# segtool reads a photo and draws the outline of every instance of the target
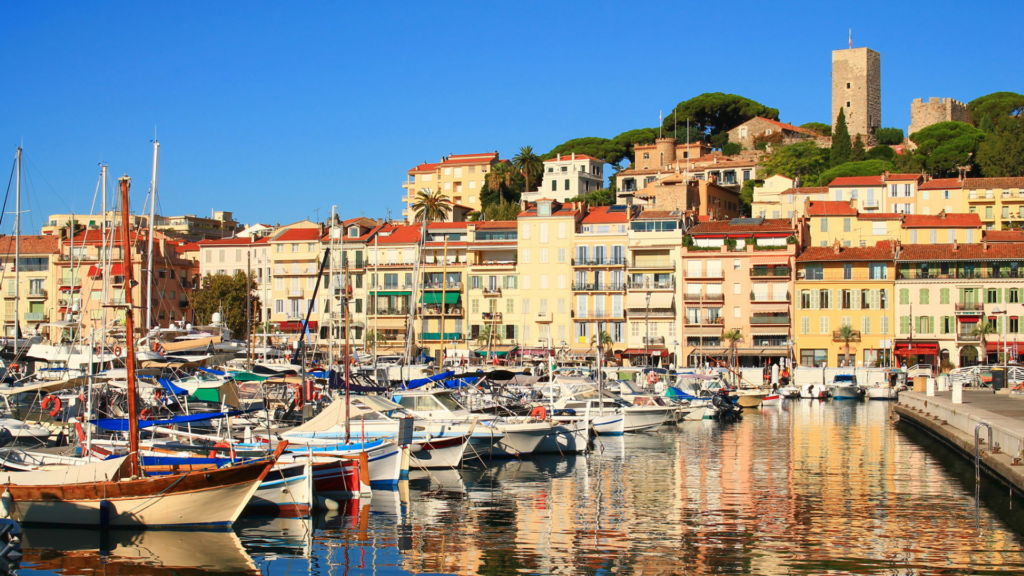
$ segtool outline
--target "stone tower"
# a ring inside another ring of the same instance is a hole
[[[933,124],[949,121],[955,121],[973,124],[972,117],[966,104],[950,98],[942,98],[930,97],[926,102],[919,98],[913,100],[911,104],[911,122],[907,132],[908,137],[914,133]]]
[[[837,117],[841,108],[845,110],[846,123],[852,140],[858,134],[864,135],[866,140],[873,142],[875,129],[881,126],[881,97],[880,54],[868,48],[852,48],[832,51],[832,116],[831,121],[834,131]]]

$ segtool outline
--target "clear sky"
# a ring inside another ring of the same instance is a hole
[[[966,101],[997,90],[1024,92],[1019,35],[1012,30],[1024,14],[1021,2],[954,3],[950,2],[592,2],[513,2],[500,9],[493,3],[287,2],[109,2],[91,3],[7,2],[0,24],[3,79],[0,101],[0,141],[10,164],[16,147],[23,141],[29,178],[25,231],[39,227],[47,214],[90,211],[101,162],[109,163],[111,174],[133,176],[133,206],[140,210],[149,182],[154,128],[161,143],[160,211],[164,214],[209,214],[211,209],[233,211],[241,222],[281,223],[327,215],[333,203],[344,216],[400,216],[403,180],[409,167],[450,154],[498,150],[505,159],[527,144],[541,153],[574,136],[613,136],[627,129],[657,125],[659,112],[702,92],[734,92],[778,109],[787,123],[830,122],[830,51],[846,47],[850,27],[855,47],[869,46],[882,54],[883,126],[908,127],[911,99],[936,95]]]

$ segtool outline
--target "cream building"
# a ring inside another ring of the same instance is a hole
[[[534,202],[541,198],[549,198],[562,202],[574,197],[604,188],[604,161],[585,155],[574,153],[570,155],[559,155],[543,162],[543,180],[536,191],[525,193],[521,196],[524,202]]]
[[[593,353],[596,349],[594,337],[603,332],[609,335],[613,348],[623,348],[627,338],[625,308],[628,233],[630,212],[629,206],[593,206],[582,219],[574,238],[572,264],[573,273],[570,285],[572,297],[573,327],[569,350],[577,354]],[[560,300],[566,289],[559,275],[555,288]]]
[[[617,344],[615,350],[621,361],[633,365],[672,364],[680,366],[679,358],[681,338],[679,333],[683,309],[681,302],[683,283],[676,280],[681,270],[682,259],[681,255],[684,226],[683,212],[648,209],[631,215],[627,236],[626,346],[621,350]]]
[[[302,328],[302,323],[310,312],[309,332],[315,336],[318,332],[326,291],[319,291],[314,300],[322,253],[324,233],[319,225],[306,220],[279,230],[268,238],[267,242],[271,284],[268,297],[263,304],[270,307],[267,319],[283,332],[298,333]]]
[[[0,236],[0,255],[4,281],[4,338],[12,338],[16,335],[15,323],[19,323],[23,337],[30,334],[40,322],[63,320],[57,309],[60,301],[57,283],[55,261],[59,259],[60,249],[58,236],[44,235],[27,235],[20,238],[20,258],[15,262],[16,241],[14,236]],[[15,272],[20,268],[17,286],[15,282]]]
[[[967,211],[978,214],[982,220],[986,230],[1005,230],[1024,225],[1024,178],[968,178],[964,180],[963,191],[967,204]]]
[[[499,355],[525,343],[523,335],[528,325],[532,325],[534,318],[528,316],[524,310],[520,287],[518,264],[518,223],[514,221],[495,221],[491,222],[472,222],[467,224],[468,286],[465,291],[468,307],[465,318],[470,327],[466,347],[478,348],[483,343],[478,341],[486,326],[491,326],[495,334],[500,335],[500,339],[491,338],[483,347]],[[537,329],[533,328],[532,333],[537,334]]]

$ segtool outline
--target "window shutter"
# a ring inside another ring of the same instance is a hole
[[[851,308],[855,310],[861,309],[861,289],[852,289],[851,292],[851,297],[853,301]]]
[[[900,333],[905,334],[909,333],[910,321],[909,316],[900,316]]]
[[[909,290],[904,288],[905,289],[900,289],[900,304],[905,305],[909,304]]]
[[[819,294],[817,290],[811,290],[811,309],[819,309]]]

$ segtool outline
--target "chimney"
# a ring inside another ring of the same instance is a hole
[[[940,218],[941,219],[946,219],[946,213],[944,209],[940,211],[938,215]]]
[[[572,154],[571,157],[572,160],[575,161],[575,153],[574,151],[570,154]]]
[[[833,244],[832,249],[835,254],[839,254],[841,251],[841,245],[838,239],[836,239]]]
[[[891,173],[888,171],[884,171],[882,175],[882,177],[883,181],[889,180],[888,179]]]
[[[952,249],[953,251],[957,251],[959,250],[959,246],[958,243],[954,237],[954,243],[953,241]]]
[[[989,244],[988,244],[987,240],[982,240],[981,244],[983,252],[988,252],[989,248]]]
[[[561,155],[562,154],[558,153],[557,158],[558,161],[561,161]]]

